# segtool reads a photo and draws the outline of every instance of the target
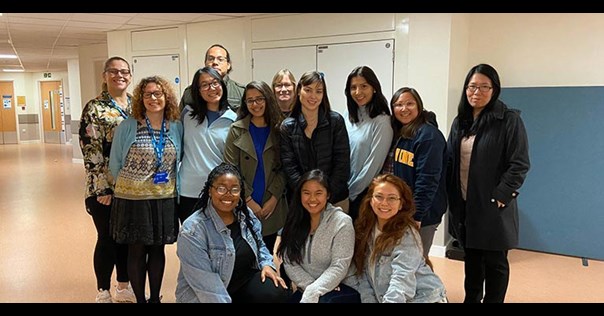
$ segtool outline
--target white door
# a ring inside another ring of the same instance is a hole
[[[336,111],[343,115],[346,110],[346,100],[344,92],[347,77],[352,70],[358,66],[369,66],[376,74],[382,87],[383,94],[389,102],[393,93],[394,39],[386,40],[362,42],[327,45],[319,45],[317,48],[317,69],[325,74],[328,95],[332,110]]]
[[[174,54],[170,55],[148,56],[134,56],[132,65],[133,69],[133,83],[130,87],[135,87],[140,81],[143,78],[151,76],[158,75],[163,77],[172,83],[177,95],[177,99],[180,101],[181,93],[180,63],[178,54]]]
[[[275,74],[281,69],[286,68],[292,72],[297,81],[304,72],[316,70],[316,45],[311,46],[307,46],[283,48],[259,49],[252,50],[252,55],[253,61],[252,65],[253,69],[253,80],[260,80],[265,82],[270,85]]]

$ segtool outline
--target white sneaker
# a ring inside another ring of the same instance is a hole
[[[136,298],[132,288],[130,284],[127,285],[129,286],[125,289],[121,290],[116,286],[114,300],[115,302],[124,303],[136,303]]]
[[[112,303],[112,298],[110,292],[107,290],[105,290],[99,289],[99,293],[98,291],[95,301],[97,303]]]

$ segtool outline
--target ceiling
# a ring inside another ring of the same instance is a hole
[[[218,13],[212,14],[190,13],[3,13],[0,17],[0,54],[16,54],[19,59],[0,59],[0,69],[23,69],[27,72],[67,71],[67,59],[78,59],[78,46],[105,43],[107,39],[106,33],[111,31],[191,23],[258,15],[257,13]]]

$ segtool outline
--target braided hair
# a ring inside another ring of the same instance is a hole
[[[245,196],[245,187],[238,167],[232,164],[223,162],[212,170],[209,174],[197,201],[193,209],[205,213],[205,212],[210,201],[210,189],[215,181],[220,177],[227,174],[233,175],[238,179],[241,189],[239,201],[235,209],[235,216],[237,220],[242,212],[245,216],[246,225],[250,230],[257,244],[260,245],[263,237],[257,235],[252,228],[252,218],[253,214],[244,201],[240,196]]]

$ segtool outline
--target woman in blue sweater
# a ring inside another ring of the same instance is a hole
[[[425,110],[420,96],[414,88],[404,87],[397,90],[391,99],[392,121],[391,121],[396,140],[392,150],[393,173],[405,181],[412,189],[416,210],[414,218],[420,230],[424,255],[428,255],[436,231],[447,208],[447,200],[445,183],[446,179],[445,173],[447,161],[446,140],[438,128],[434,114]]]

